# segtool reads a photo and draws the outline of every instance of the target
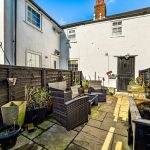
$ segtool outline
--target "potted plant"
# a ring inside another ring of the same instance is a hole
[[[11,148],[15,146],[16,142],[19,132],[21,129],[21,127],[17,125],[16,126],[14,122],[14,125],[4,126],[0,126],[0,140],[1,148],[4,150],[10,149]]]
[[[42,106],[46,107],[48,112],[51,112],[52,110],[52,102],[50,98],[49,92],[44,88],[38,88],[38,90],[37,88],[33,97],[35,101],[39,104],[40,104],[41,107],[44,107]]]
[[[27,107],[25,123],[27,124],[31,123],[38,124],[42,122],[46,119],[46,114],[48,109],[50,112],[51,106],[51,102],[49,98],[49,94],[48,94],[47,90],[39,88],[31,87],[27,87],[26,85],[25,91],[25,95],[27,103]]]

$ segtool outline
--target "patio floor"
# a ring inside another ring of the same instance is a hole
[[[124,95],[119,94],[114,97],[109,95],[107,98],[107,103],[101,103],[97,106],[93,106],[91,115],[89,116],[89,120],[87,124],[82,125],[69,132],[64,129],[51,115],[48,120],[39,125],[33,133],[28,134],[25,130],[18,138],[16,146],[11,150],[46,150],[44,149],[51,150],[130,150],[127,140],[128,114],[128,110],[129,106],[128,101],[128,96],[124,94]]]

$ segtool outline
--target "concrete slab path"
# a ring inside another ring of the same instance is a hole
[[[128,111],[129,107],[128,100],[128,95],[124,94],[118,94],[115,96],[107,96],[107,103],[99,103],[98,106],[93,106],[92,109],[91,115],[89,115],[89,120],[87,123],[80,126],[71,131],[68,131],[64,128],[55,120],[53,116],[50,116],[48,120],[37,126],[34,132],[30,133],[25,131],[19,135],[16,146],[11,150],[130,150],[127,140],[128,116]]]

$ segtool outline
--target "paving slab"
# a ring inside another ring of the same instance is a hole
[[[108,131],[109,131],[110,127],[115,127],[116,126],[116,122],[114,122],[114,119],[107,116],[104,118],[104,120],[101,125],[100,128],[101,129]]]
[[[67,131],[64,127],[54,124],[56,125],[54,125],[46,131],[40,136],[34,139],[35,142],[50,150],[64,150],[77,134],[77,132],[72,130],[71,131]]]
[[[93,137],[93,141],[94,139],[95,138],[99,139],[103,141],[106,137],[107,135],[107,131],[101,130],[97,128],[96,128],[86,125],[82,130],[82,132],[84,132],[94,137],[94,138]]]
[[[109,111],[106,115],[106,117],[114,119],[115,118],[114,113],[109,113]]]
[[[128,127],[128,123],[129,122],[123,121],[118,120],[116,124],[116,126],[115,133],[126,137],[128,136],[128,132],[127,131]]]
[[[103,121],[106,115],[106,112],[98,111],[92,111],[90,117],[90,119],[101,121]]]
[[[36,128],[35,127],[34,131],[29,133],[26,129],[22,134],[23,135],[29,139],[31,139],[31,140],[35,138],[40,135],[43,131],[42,129]]]
[[[95,128],[100,128],[101,124],[101,122],[97,120],[90,119],[87,124],[88,126],[97,127]]]
[[[80,132],[86,124],[87,123],[83,124],[73,129],[76,130],[74,131]]]
[[[86,150],[86,149],[75,144],[70,144],[68,148],[65,149],[67,150]]]
[[[14,147],[9,150],[42,150],[42,147],[41,147],[34,143],[30,140],[21,135],[20,135],[17,140],[17,142],[15,146],[16,147]]]
[[[127,138],[119,135],[115,134],[113,140],[111,148],[113,150],[131,150],[129,146],[128,147],[128,143]]]
[[[100,111],[113,113],[115,108],[116,107],[112,107],[110,104],[109,106],[103,105],[100,109]]]
[[[76,138],[74,139],[73,143],[74,143],[88,150],[100,150],[103,144],[103,140],[102,142],[100,139],[88,134],[84,132],[80,132]]]
[[[38,128],[40,128],[44,130],[46,130],[55,124],[55,123],[49,121],[45,121],[39,125],[38,124]]]

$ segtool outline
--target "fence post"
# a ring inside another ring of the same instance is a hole
[[[43,69],[41,71],[41,86],[44,88],[46,88],[46,83],[47,85],[46,80],[46,71],[47,70]]]
[[[8,86],[8,100],[10,103],[11,99],[11,88],[9,82],[7,80]],[[7,69],[8,74],[7,79],[10,78],[10,68]]]
[[[71,75],[71,83],[70,81],[72,87],[73,82],[72,79],[73,81],[72,76],[72,71],[70,71]]]

